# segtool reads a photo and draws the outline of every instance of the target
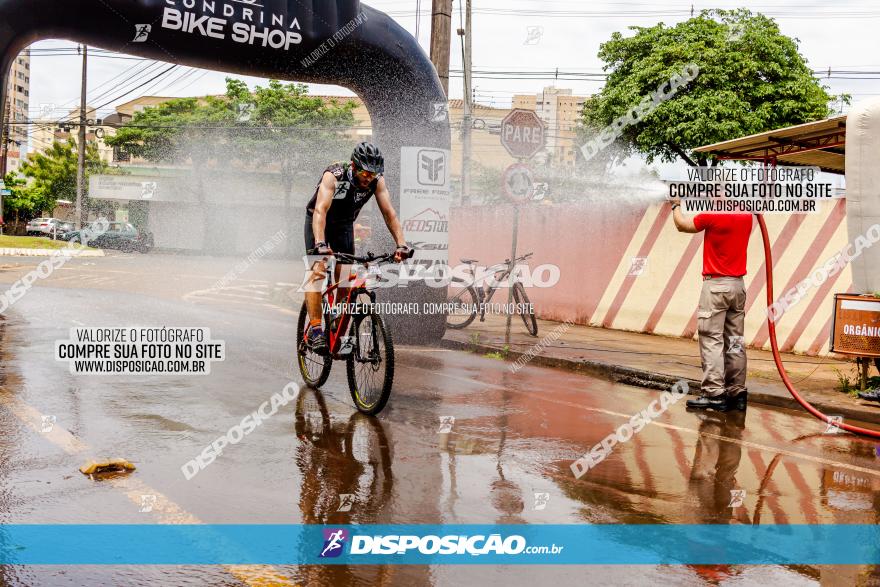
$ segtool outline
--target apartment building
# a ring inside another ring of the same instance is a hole
[[[10,123],[9,128],[7,150],[7,171],[13,171],[20,167],[23,154],[27,152],[28,144],[28,126],[30,99],[30,50],[26,49],[15,59],[10,70],[7,87],[7,104],[4,119]]]
[[[574,95],[572,90],[550,86],[544,88],[543,92],[533,95],[526,95],[518,94],[513,96],[513,107],[523,109],[534,110],[545,123],[547,140],[546,147],[551,165],[558,167],[571,167],[575,165],[578,146],[576,129],[580,121],[584,103],[587,97]]]
[[[52,146],[54,142],[66,142],[72,138],[76,140],[79,132],[78,123],[80,116],[80,108],[75,108],[60,116],[54,114],[49,118],[38,119],[31,124],[31,150],[37,152],[44,151]],[[93,107],[87,106],[86,113],[86,118],[89,123],[87,127],[86,143],[97,143],[100,158],[108,164],[114,163],[114,156],[113,149],[104,142],[103,138],[113,133],[113,129],[102,127],[101,121],[97,119],[97,112]]]

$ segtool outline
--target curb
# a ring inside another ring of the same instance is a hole
[[[98,249],[69,249],[65,248],[57,249],[38,249],[16,248],[0,248],[0,256],[37,256],[56,257],[60,256],[71,257],[101,257],[105,256],[104,250]]]
[[[544,367],[563,369],[568,371],[590,375],[617,383],[638,387],[665,391],[679,381],[685,380],[690,388],[690,395],[697,395],[702,383],[695,380],[656,373],[593,360],[571,360],[538,355],[531,358],[530,363]],[[852,408],[835,404],[831,405],[821,400],[811,402],[814,407],[823,413],[844,416],[844,418],[880,425],[880,410],[872,411]],[[786,391],[786,395],[782,397],[749,388],[749,403],[790,409],[803,412],[801,405]],[[503,348],[482,344],[476,344],[446,339],[441,339],[440,346],[447,349],[482,353],[499,351]],[[514,362],[526,353],[508,351],[508,362]]]

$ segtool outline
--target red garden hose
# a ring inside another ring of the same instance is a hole
[[[769,336],[772,349],[773,357],[783,382],[796,401],[813,416],[827,423],[833,423],[830,418],[815,408],[798,393],[786,372],[779,352],[774,319],[770,318],[768,313],[768,320]],[[773,289],[773,273],[772,250],[768,231],[763,217],[756,214],[762,234],[766,261],[766,274],[768,311],[775,301]],[[880,431],[853,426],[842,422],[834,422],[834,426],[854,434],[880,439]]]

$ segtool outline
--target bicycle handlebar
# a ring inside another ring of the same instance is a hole
[[[534,253],[528,253],[520,257],[518,257],[513,261],[524,261],[534,256]],[[508,264],[510,263],[510,259],[509,258],[504,260],[504,264]]]
[[[369,263],[380,263],[392,260],[396,253],[394,253],[376,256],[372,252],[368,252],[366,256],[360,257],[343,253],[334,253],[334,257],[339,260],[354,263],[364,264]],[[403,257],[406,259],[412,258],[415,253],[415,249],[410,249],[407,256]]]

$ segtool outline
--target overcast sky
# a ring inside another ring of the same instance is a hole
[[[530,0],[474,0],[474,65],[477,70],[521,71],[526,70],[561,70],[600,71],[602,65],[596,56],[600,44],[615,31],[625,31],[629,25],[649,26],[658,22],[672,23],[689,18],[691,3],[550,1]],[[783,32],[800,40],[801,51],[814,69],[880,69],[878,30],[880,26],[880,6],[873,0],[856,0],[806,4],[796,0],[772,0],[761,2],[726,2],[694,5],[696,10],[713,7],[729,8],[743,6],[775,17]],[[31,92],[31,116],[37,118],[42,103],[65,104],[72,108],[78,103],[80,62],[76,56],[37,56],[32,59]],[[163,95],[189,96],[224,92],[224,73],[182,70],[154,88]],[[543,86],[553,84],[553,80],[476,79],[474,83],[480,103],[508,106],[512,93],[538,93]],[[90,62],[89,79],[90,101],[109,88],[100,86],[138,61],[96,57]],[[391,14],[403,27],[415,34],[417,0],[373,0],[370,5]],[[834,93],[849,92],[857,99],[880,95],[880,80],[850,80],[832,79],[825,82]],[[420,43],[427,50],[430,34],[430,0],[421,0]],[[559,80],[556,86],[573,88],[578,94],[591,94],[600,87],[600,82]],[[452,69],[461,69],[461,49],[455,36],[452,53]],[[69,41],[44,41],[33,46],[42,48],[74,45]],[[461,79],[452,79],[450,97],[461,97]],[[315,92],[345,94],[347,90],[337,87],[314,87]],[[453,30],[459,26],[459,0],[455,0]],[[526,44],[527,37],[542,34],[535,44]],[[558,11],[582,12],[578,15],[558,15]],[[111,92],[97,101],[101,103],[115,96]],[[136,93],[118,101],[124,102],[140,95]],[[243,78],[253,83],[260,80]]]
[[[673,24],[689,18],[691,10],[745,7],[775,18],[784,34],[798,39],[801,52],[814,70],[867,70],[880,72],[880,5],[874,0],[838,0],[832,3],[809,0],[723,1],[706,4],[675,1],[670,3],[613,1],[474,0],[473,47],[474,71],[556,71],[601,72],[602,62],[597,58],[598,46],[617,30],[627,34],[628,26],[651,26],[659,22]],[[126,102],[141,95],[192,96],[224,93],[226,74],[181,67],[143,89],[112,102],[113,98],[127,90],[115,87],[130,67],[146,68],[144,61],[94,56],[89,65],[89,104],[98,107],[110,102],[99,114],[111,114],[114,104]],[[64,112],[79,105],[81,59],[77,57],[36,55],[32,58],[30,118],[39,118],[42,104],[51,104]],[[474,79],[478,103],[506,107],[514,93],[539,93],[545,85],[554,85],[553,79]],[[415,35],[417,6],[421,5],[418,39],[427,53],[429,45],[431,0],[375,0],[366,3],[393,16],[402,26]],[[855,101],[880,95],[880,73],[873,79],[823,79],[833,94],[850,93]],[[601,81],[559,80],[554,83],[559,88],[572,88],[577,95],[589,95],[601,88]],[[462,70],[460,37],[453,36],[451,70]],[[313,93],[351,95],[346,89],[334,86],[312,86]],[[462,98],[461,76],[451,78],[450,98]],[[461,25],[460,15],[463,0],[454,0],[453,31]],[[76,47],[71,41],[38,42],[34,47]],[[678,173],[676,165],[655,165],[664,176]],[[265,84],[265,79],[234,76],[253,84]],[[143,81],[165,69],[157,63]],[[620,172],[628,174],[630,165],[625,165]]]

